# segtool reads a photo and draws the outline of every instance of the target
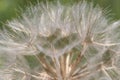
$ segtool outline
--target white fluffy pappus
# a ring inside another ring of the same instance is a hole
[[[20,74],[16,76],[19,76],[21,80],[29,80],[33,79],[38,80],[89,80],[115,80],[119,79],[120,74],[119,69],[116,64],[117,64],[119,60],[116,56],[120,56],[119,51],[120,39],[119,35],[120,27],[120,21],[110,21],[103,10],[99,7],[93,7],[93,3],[88,3],[83,1],[69,6],[62,5],[61,3],[54,4],[52,3],[45,4],[41,3],[36,4],[36,5],[29,8],[23,13],[21,18],[10,21],[5,25],[7,25],[9,29],[5,28],[1,31],[0,35],[0,55],[4,55],[2,53],[10,54],[14,56],[17,56],[15,62],[12,60],[11,65],[13,61],[15,63],[19,56],[19,59],[24,59],[21,64],[25,65],[30,66],[29,62],[29,60],[27,64],[26,59],[28,59],[24,56],[29,56],[29,55],[34,57],[41,63],[33,69],[33,71],[30,70],[31,67],[24,68],[24,66],[19,68],[19,63],[17,68],[15,65],[14,67],[10,69]],[[12,78],[10,75],[11,79],[15,79],[15,73],[14,75],[12,71]],[[44,73],[44,77],[41,78],[41,74],[43,76]],[[5,80],[7,79],[2,79]]]

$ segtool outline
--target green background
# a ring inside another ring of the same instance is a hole
[[[43,2],[48,1],[58,1],[56,0],[0,0],[0,25],[1,27],[3,23],[4,24],[7,20],[10,20],[20,15],[21,14],[20,10],[23,9],[21,10],[25,10],[26,5],[27,6],[30,6],[31,2],[33,4],[35,4],[39,1],[45,1]],[[120,0],[85,0],[90,2],[91,2],[91,1],[95,3],[95,4],[99,4],[101,7],[106,9],[110,11],[110,15],[111,14],[113,19],[117,20],[120,19]],[[72,3],[80,1],[81,0],[60,0],[60,2],[62,2],[64,4],[72,4]]]

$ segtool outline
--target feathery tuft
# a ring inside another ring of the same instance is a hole
[[[119,35],[120,27],[120,21],[110,21],[106,16],[104,10],[103,10],[99,7],[93,7],[93,3],[82,2],[80,3],[74,4],[71,6],[65,6],[59,3],[55,4],[50,3],[46,5],[44,4],[39,3],[35,6],[33,6],[29,8],[22,14],[22,18],[16,19],[12,21],[10,21],[6,24],[9,28],[9,31],[8,29],[4,29],[0,34],[0,55],[7,60],[3,60],[4,64],[1,65],[6,66],[0,72],[0,76],[3,76],[2,80],[9,80],[7,79],[14,80],[69,80],[119,80],[120,78],[120,73],[119,58],[120,39]],[[7,55],[2,55],[5,53]],[[13,58],[10,57],[12,56]]]

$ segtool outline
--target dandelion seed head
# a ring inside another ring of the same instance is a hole
[[[88,3],[84,1],[83,2],[74,4],[70,6],[66,6],[61,4],[62,3],[57,3],[56,5],[52,3],[45,4],[39,3],[34,6],[32,6],[25,11],[20,18],[9,21],[5,24],[7,25],[9,29],[4,28],[0,33],[0,51],[1,51],[0,55],[4,55],[1,53],[5,53],[10,55],[14,57],[16,59],[9,62],[12,63],[16,63],[9,69],[14,72],[8,73],[16,80],[18,77],[22,80],[28,80],[32,79],[39,80],[44,80],[44,78],[49,80],[106,80],[113,80],[120,77],[117,77],[120,73],[118,70],[120,65],[116,65],[119,63],[119,56],[118,58],[119,53],[120,43],[119,44],[120,39],[119,34],[120,21],[109,21],[104,11],[104,10],[97,6],[95,8],[92,3]],[[39,62],[35,67],[31,67],[32,59],[34,60],[35,57],[35,59],[34,63],[38,61]],[[12,57],[7,56],[8,60],[5,62],[8,66],[9,59]],[[29,59],[26,57],[29,57],[31,56],[33,57]],[[117,74],[114,76],[110,74],[112,74]]]

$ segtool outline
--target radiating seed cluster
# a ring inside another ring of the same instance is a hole
[[[112,21],[106,16],[105,11],[98,7],[93,7],[93,3],[81,2],[70,6],[66,6],[59,3],[55,4],[51,3],[45,4],[39,3],[36,5],[29,8],[24,12],[20,18],[10,21],[6,24],[8,28],[4,28],[4,29],[0,31],[0,80],[120,80],[120,55],[119,51],[120,47],[120,21]]]

